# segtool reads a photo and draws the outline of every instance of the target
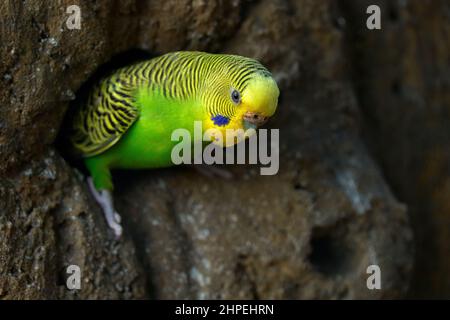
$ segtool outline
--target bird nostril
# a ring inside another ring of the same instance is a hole
[[[261,125],[265,123],[269,118],[268,116],[265,116],[262,114],[254,112],[247,112],[244,116],[244,118],[248,121],[257,125]]]

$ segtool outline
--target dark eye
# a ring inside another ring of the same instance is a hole
[[[239,103],[241,98],[240,93],[236,90],[232,90],[231,94],[231,98],[234,103]]]

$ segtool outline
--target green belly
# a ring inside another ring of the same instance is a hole
[[[188,130],[190,133],[192,145],[194,142],[194,121],[202,121],[204,114],[200,104],[192,102],[176,102],[161,98],[150,97],[145,95],[140,95],[137,99],[140,106],[140,113],[139,117],[136,121],[120,139],[117,143],[103,153],[91,157],[85,158],[85,163],[94,178],[94,183],[98,189],[113,189],[109,169],[139,169],[167,167],[173,165],[171,158],[172,148],[180,142],[171,140],[171,136],[174,130],[182,128]]]

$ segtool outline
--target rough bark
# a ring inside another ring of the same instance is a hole
[[[360,12],[372,1],[342,1],[343,7],[349,22],[348,48],[353,60],[353,79],[360,107],[365,120],[363,128],[364,137],[382,167],[388,182],[400,200],[407,203],[414,231],[416,248],[415,265],[409,296],[416,298],[448,298],[450,294],[450,278],[447,273],[450,267],[448,255],[450,248],[450,149],[449,111],[450,103],[450,2],[439,1],[378,1],[385,15],[382,32],[370,32],[363,28]]]

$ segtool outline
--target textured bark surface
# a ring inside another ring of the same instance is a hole
[[[415,268],[409,296],[416,298],[441,298],[450,296],[450,278],[447,274],[450,267],[450,176],[450,10],[449,1],[379,1],[388,23],[384,24],[383,32],[373,33],[363,28],[359,13],[372,1],[344,2],[344,10],[351,26],[348,43],[349,51],[353,58],[354,81],[360,107],[365,118],[364,135],[382,167],[388,182],[400,200],[408,204],[416,241]]]
[[[383,31],[359,36],[355,31],[366,18],[364,3],[341,1],[148,1],[80,1],[82,18],[81,30],[67,30],[67,1],[50,4],[37,0],[28,2],[8,1],[0,5],[0,298],[398,298],[407,295],[413,263],[414,244],[406,206],[397,201],[383,175],[406,202],[411,203],[419,241],[418,251],[425,249],[426,237],[433,238],[441,272],[446,265],[444,224],[434,233],[422,228],[421,207],[437,214],[427,217],[429,224],[449,220],[447,190],[436,185],[448,186],[448,116],[448,42],[441,44],[440,35],[448,36],[448,6],[445,1],[422,5],[422,1],[410,1],[392,11],[393,18],[383,18]],[[280,171],[276,176],[260,176],[258,166],[226,166],[235,175],[232,180],[205,178],[189,167],[114,173],[116,204],[124,219],[125,235],[119,242],[113,238],[81,175],[67,164],[53,145],[66,111],[81,85],[101,66],[115,55],[137,48],[153,54],[176,50],[200,50],[235,53],[260,59],[278,79],[282,94],[278,113],[268,126],[281,129]],[[65,268],[72,263],[82,267],[82,290],[70,291],[65,288]],[[366,267],[377,263],[382,271],[382,290],[366,289]],[[416,253],[417,278],[424,275],[424,253]],[[423,103],[410,114],[408,102],[418,91]],[[403,44],[423,48],[404,58]],[[434,287],[427,294],[449,294],[449,286]],[[428,135],[409,135],[415,129],[415,119],[422,119],[419,125]],[[435,57],[433,66],[426,65],[421,52]],[[427,162],[419,160],[423,148],[431,148]],[[416,19],[409,25],[395,20],[406,15]],[[391,129],[400,121],[403,129],[394,137]],[[434,135],[441,137],[439,148],[433,149]],[[368,150],[373,150],[383,167],[374,161]],[[382,75],[393,72],[394,85]],[[419,89],[405,85],[418,79]],[[427,38],[425,30],[439,34]],[[399,120],[407,112],[409,121]],[[398,74],[389,67],[394,63]],[[437,19],[435,10],[443,12]]]

